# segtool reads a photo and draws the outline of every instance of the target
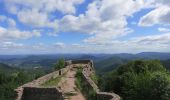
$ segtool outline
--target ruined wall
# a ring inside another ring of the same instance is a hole
[[[26,94],[24,94],[26,90],[31,90],[32,89],[33,90],[37,90],[38,92],[38,89],[41,90],[45,89],[43,90],[45,91],[47,89],[48,92],[48,88],[46,88],[41,87],[41,83],[42,84],[51,79],[51,78],[55,78],[59,76],[59,71],[61,72],[61,75],[65,73],[69,70],[71,66],[67,66],[64,68],[54,72],[48,74],[44,76],[32,81],[32,82],[27,83],[21,86],[16,89],[15,90],[17,95],[16,100],[22,100],[21,97],[25,95]],[[46,94],[46,92],[41,92],[45,94]],[[37,97],[40,96],[40,95],[41,94],[37,95]],[[41,99],[44,100],[49,100],[47,99]],[[25,99],[23,100],[27,100],[28,99]],[[29,100],[33,100],[31,99],[30,99]],[[37,91],[36,93],[38,93]],[[32,95],[31,93],[30,95]],[[29,86],[29,89],[28,88]],[[59,92],[59,89],[58,90]]]
[[[97,97],[92,99],[102,100],[120,100],[120,97],[116,94],[115,93],[101,92],[99,88],[98,87],[90,77],[91,74],[95,73],[93,65],[93,61],[91,60],[70,60],[66,62],[68,64],[66,65],[79,64],[87,64],[84,68],[83,66],[83,70],[82,72],[83,76],[84,84],[86,84],[86,89],[95,91],[96,95],[96,96]]]
[[[120,97],[117,95],[113,93],[103,92],[97,92],[97,100],[120,100]]]
[[[120,100],[120,98],[117,94],[105,92],[101,92],[97,85],[96,85],[86,72],[83,71],[83,79],[85,84],[86,82],[87,87],[86,88],[90,89],[88,90],[93,89],[96,93],[96,97],[97,95],[96,99],[99,100]]]
[[[93,65],[93,61],[91,60],[68,60],[67,62],[66,60],[66,65],[71,66],[69,65],[80,64],[86,64],[86,65],[84,68],[83,66],[84,72],[88,73],[89,76],[90,74],[95,72]]]
[[[44,88],[30,87],[24,87],[23,96],[22,94],[21,100],[63,100],[62,94],[63,93],[58,90],[59,89],[53,88]]]
[[[97,85],[95,83],[90,77],[91,74],[95,72],[94,71],[90,69],[94,67],[90,65],[84,68],[83,69],[83,73],[82,71],[83,77],[84,83],[85,83],[87,87],[86,88],[90,90],[92,89],[93,90],[96,92],[96,98],[94,99],[101,100],[120,100],[120,97],[116,94],[115,93],[101,92]],[[90,66],[92,67],[89,67]]]
[[[71,68],[75,65],[73,64],[86,64],[85,68],[84,66],[83,69],[83,73],[82,71],[84,83],[86,84],[86,88],[90,90],[94,90],[96,94],[96,98],[94,99],[101,100],[120,100],[120,97],[117,95],[113,93],[101,92],[97,85],[96,85],[90,77],[91,74],[95,73],[93,65],[93,61],[91,60],[69,60],[65,62],[66,67],[58,71],[53,72],[42,77],[38,78],[38,79],[23,85],[19,87],[15,90],[17,92],[18,96],[16,100],[63,100],[62,96],[63,96],[61,91],[59,89],[55,88],[49,88],[41,87],[41,83],[42,84],[51,79],[51,78],[55,78],[59,76],[59,71],[63,74],[67,72]]]

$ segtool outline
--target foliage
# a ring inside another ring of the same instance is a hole
[[[96,70],[97,74],[103,74],[107,72],[109,72],[114,69],[115,69],[120,65],[124,64],[129,61],[126,59],[121,58],[119,57],[113,56],[108,58],[107,58],[95,61],[94,62],[94,66]]]
[[[118,93],[123,99],[124,100],[170,100],[170,75],[168,71],[161,65],[159,61],[155,60],[148,61],[136,60],[138,61],[133,61],[128,63],[128,64],[120,66],[119,68],[106,75],[101,81],[102,81],[102,84],[99,85],[106,91],[112,91]]]
[[[51,86],[49,87],[53,86],[57,86],[63,76],[59,76],[55,78],[52,78],[43,84],[41,85],[46,87]]]
[[[95,74],[91,74],[90,77],[95,83],[96,84],[98,84],[98,79],[99,79]]]
[[[27,71],[15,68],[13,68],[5,64],[0,64],[0,70],[1,68],[0,73],[0,100],[14,100],[14,99],[16,95],[14,91],[14,89],[15,89],[19,86],[33,80],[34,79],[40,77],[40,75],[44,75],[36,71]]]
[[[170,59],[166,59],[168,60],[162,60],[161,62],[165,68],[166,67],[169,71],[170,69]]]
[[[59,59],[57,63],[55,65],[55,70],[59,70],[65,67],[65,63],[64,59]]]
[[[75,83],[79,90],[82,90],[82,87],[81,82],[83,81],[82,78],[83,77],[82,74],[82,69],[78,69],[78,71],[77,71],[75,76],[76,78]]]
[[[76,74],[76,82],[75,80],[76,85],[82,93],[83,93],[87,100],[96,100],[96,92],[90,87],[88,87],[84,79],[83,78],[82,69],[79,69]]]

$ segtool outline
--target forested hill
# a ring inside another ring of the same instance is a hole
[[[23,84],[33,80],[45,74],[46,73],[40,70],[25,70],[17,68],[12,67],[3,63],[0,63],[0,100],[14,100],[15,96],[15,94],[14,89]]]
[[[114,92],[118,94],[122,97],[123,100],[170,100],[170,71],[166,70],[164,66],[157,60],[135,60],[137,61],[132,61],[127,63],[120,66],[116,69],[100,77],[100,88],[102,88],[104,92],[105,91],[109,92],[110,91]]]
[[[18,68],[15,68],[3,63],[0,63],[0,72],[9,73],[19,70]]]
[[[11,55],[4,56],[6,55],[0,55],[0,62],[3,63],[10,65],[12,67],[18,67],[24,69],[29,69],[40,68],[44,70],[52,70],[53,65],[55,64],[58,59],[63,58],[66,60],[73,59],[90,59],[94,61],[96,65],[96,69],[99,70],[97,69],[103,70],[102,66],[107,68],[103,71],[107,71],[111,69],[109,68],[113,68],[118,65],[120,64],[118,63],[125,63],[128,61],[139,59],[143,59],[148,60],[152,59],[165,60],[170,59],[170,53],[149,52],[141,52],[143,53],[131,54],[127,53],[113,54],[57,54],[49,55],[51,54],[41,55]]]

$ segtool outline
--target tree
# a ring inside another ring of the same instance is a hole
[[[151,89],[152,87],[152,93],[151,93],[155,100],[157,99],[158,100],[170,100],[170,82],[169,77],[170,79],[169,75],[165,74],[167,73],[162,73],[159,72],[155,73],[154,72],[152,79],[151,80],[152,84]]]
[[[64,59],[59,59],[57,63],[55,65],[55,70],[59,70],[65,67],[65,63]]]
[[[112,91],[120,95],[123,99],[124,100],[170,100],[170,75],[168,71],[166,71],[166,70],[159,61],[155,60],[146,61],[140,60],[136,60],[138,61],[133,61],[128,63],[128,64],[120,66],[119,68],[106,75],[103,81],[105,81],[102,83],[105,83],[104,89],[107,91]]]

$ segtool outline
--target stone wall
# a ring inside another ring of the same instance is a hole
[[[120,100],[120,98],[117,94],[105,92],[97,92],[97,100]]]
[[[59,89],[55,88],[49,88],[41,87],[41,83],[42,84],[51,79],[51,78],[55,78],[59,76],[59,73],[61,73],[61,75],[65,73],[69,70],[75,65],[73,64],[86,64],[85,68],[84,66],[83,68],[82,75],[83,73],[83,78],[84,82],[89,90],[91,90],[95,91],[96,95],[96,98],[94,99],[101,100],[120,100],[120,97],[117,95],[113,93],[101,92],[97,85],[96,85],[90,77],[91,74],[95,73],[93,65],[93,61],[91,60],[69,60],[65,62],[66,67],[58,71],[53,72],[42,77],[38,78],[38,79],[23,85],[19,87],[15,90],[17,92],[18,96],[16,100],[63,100],[62,96],[63,96],[61,91]]]
[[[23,96],[22,94],[21,100],[63,100],[62,94],[63,93],[58,90],[59,89],[53,88],[44,88],[30,87],[24,87]]]
[[[31,87],[34,91],[36,87],[36,90],[40,89],[41,90],[45,89],[44,90],[48,89],[47,90],[49,89],[47,88],[45,88],[41,87],[41,83],[42,84],[51,79],[51,78],[55,78],[59,76],[59,72],[61,72],[61,75],[65,73],[69,70],[71,66],[66,66],[66,67],[62,69],[48,74],[44,76],[32,81],[32,82],[27,83],[21,86],[16,89],[15,90],[17,95],[16,100],[22,100],[21,97],[26,94],[22,94],[25,92],[25,86],[27,90],[29,86],[29,90],[31,90]],[[47,100],[49,99],[45,99],[43,100]],[[59,92],[59,89],[58,90]]]
[[[83,79],[87,86],[86,88],[90,88],[88,89],[92,88],[96,93],[96,97],[97,95],[96,99],[99,100],[120,100],[120,97],[116,94],[115,93],[101,92],[99,88],[98,87],[89,76],[89,74],[88,76],[85,71],[85,74],[83,71],[83,78],[85,79]]]
[[[94,66],[90,65],[88,66],[82,69],[84,70],[82,71],[84,83],[86,83],[87,87],[85,88],[89,88],[89,90],[93,89],[96,93],[96,98],[94,99],[101,100],[120,100],[120,97],[116,94],[115,93],[101,92],[97,85],[95,83],[90,77],[91,74],[95,72],[94,71],[90,69],[93,68],[93,67]],[[90,66],[92,67],[89,67]]]
[[[66,65],[71,66],[69,65],[80,64],[86,64],[86,66],[82,69],[86,70],[84,71],[89,74],[94,73],[95,69],[94,71],[93,62],[92,60],[68,60],[67,62],[66,60]]]
[[[120,98],[117,94],[113,93],[105,92],[101,92],[99,88],[98,87],[90,77],[91,74],[95,73],[93,65],[93,61],[91,60],[68,60],[70,61],[66,61],[67,66],[68,65],[77,64],[87,64],[83,69],[83,73],[82,71],[83,76],[84,84],[86,84],[86,88],[90,90],[94,90],[96,93],[96,98],[94,99],[101,100],[120,100]]]

